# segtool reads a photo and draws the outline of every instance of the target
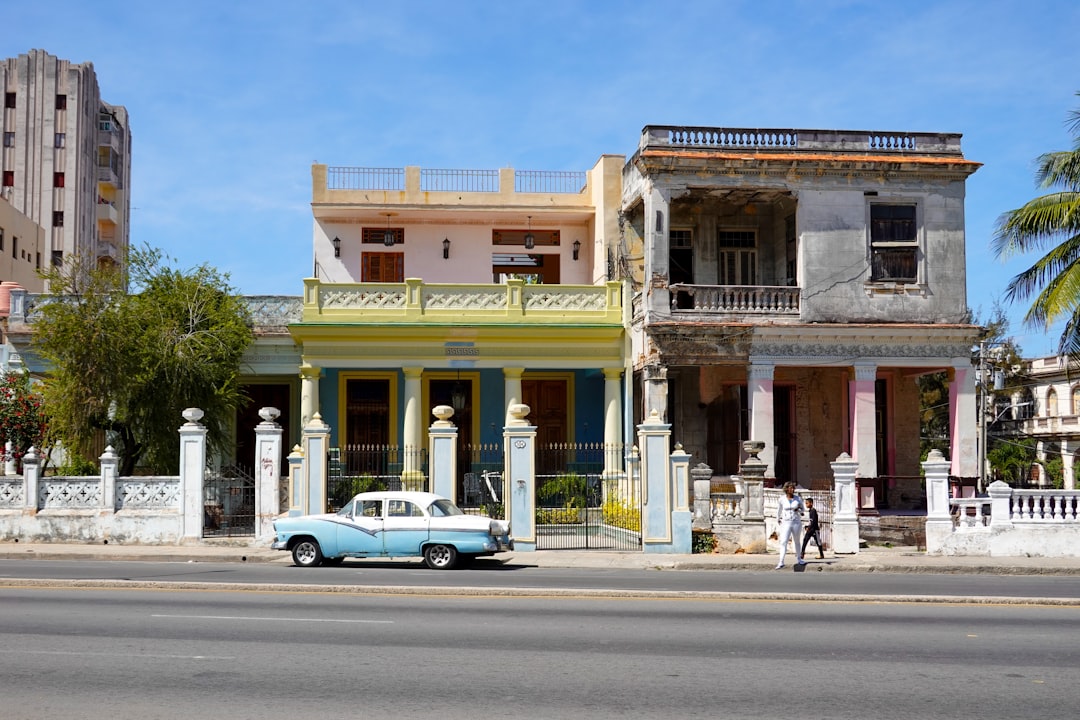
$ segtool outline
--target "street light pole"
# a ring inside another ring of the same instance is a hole
[[[978,490],[980,494],[984,491],[987,456],[987,450],[986,445],[987,439],[986,402],[986,375],[985,340],[981,340],[979,344],[979,377],[978,388],[979,436],[979,469],[977,481]]]

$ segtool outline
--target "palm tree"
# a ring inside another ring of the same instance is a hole
[[[1006,288],[1005,299],[1010,302],[1035,296],[1024,320],[1029,326],[1047,328],[1062,319],[1067,320],[1059,342],[1059,354],[1080,358],[1080,110],[1072,110],[1067,125],[1074,136],[1074,150],[1046,153],[1038,158],[1037,178],[1040,186],[1054,191],[1031,200],[1022,207],[1007,212],[1000,217],[992,247],[999,258],[1050,248],[1032,266],[1015,276]]]

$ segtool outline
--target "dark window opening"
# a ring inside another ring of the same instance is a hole
[[[53,188],[61,188],[65,187],[65,172],[53,172]]]
[[[15,143],[15,133],[12,131],[5,131],[3,135],[3,143],[4,147],[14,147]]]
[[[64,211],[53,211],[52,216],[52,227],[63,227],[64,223]]]
[[[55,109],[58,110],[67,110],[67,94],[56,94]]]
[[[16,108],[16,93],[12,92],[5,92],[5,108]]]
[[[63,250],[53,250],[52,253],[51,262],[54,267],[63,267]]]
[[[393,228],[381,227],[364,227],[362,230],[362,237],[361,242],[364,244],[381,244],[385,245],[385,237],[388,231],[394,236],[393,244],[403,244],[405,240],[404,233],[404,228],[398,227]]]
[[[870,208],[871,275],[872,281],[892,281],[915,282],[918,277],[918,251],[916,217],[916,206],[910,205],[872,204]]]
[[[15,183],[14,182],[14,170],[4,170],[2,178],[2,186],[7,187],[13,187]]]

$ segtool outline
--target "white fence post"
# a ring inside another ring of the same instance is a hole
[[[1000,480],[996,480],[988,486],[987,493],[991,499],[990,520],[990,525],[997,528],[1013,526],[1010,507],[1013,490],[1008,484]]]
[[[116,496],[116,484],[118,464],[118,459],[112,446],[107,446],[99,459],[101,480],[102,484],[101,501],[102,507],[114,513],[117,507]]]
[[[259,410],[259,416],[264,420],[255,427],[256,444],[255,453],[256,483],[255,494],[255,538],[260,539],[273,534],[272,520],[279,514],[280,496],[280,463],[282,436],[283,429],[276,421],[280,414],[278,408],[264,407]]]
[[[929,555],[939,552],[945,540],[953,531],[953,521],[951,516],[949,498],[949,475],[951,464],[938,449],[929,451],[927,460],[922,463],[926,483],[927,501],[926,536],[926,550]]]
[[[530,552],[536,550],[535,469],[535,452],[536,426],[530,425],[526,418],[530,411],[529,406],[519,403],[509,405],[508,413],[511,417],[504,429],[504,463],[505,491],[509,496],[505,501],[506,518],[510,523],[513,544],[516,551]]]
[[[833,549],[835,554],[856,554],[859,550],[859,529],[855,498],[855,477],[858,466],[858,462],[851,459],[847,453],[842,453],[836,460],[830,464],[834,474],[835,510],[833,520]]]
[[[186,408],[182,414],[187,421],[178,431],[181,437],[180,466],[181,526],[180,540],[200,540],[203,534],[205,514],[204,505],[204,486],[206,471],[206,439],[207,429],[199,422],[204,414],[200,408]]]
[[[448,498],[457,503],[457,449],[458,429],[450,419],[454,413],[454,409],[447,405],[439,405],[432,409],[432,414],[437,418],[429,427],[429,469],[432,492]]]
[[[39,500],[40,460],[34,447],[30,447],[22,458],[24,490],[24,506],[30,515],[37,513]]]

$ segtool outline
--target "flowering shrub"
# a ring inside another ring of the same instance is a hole
[[[23,373],[7,372],[0,375],[0,460],[6,461],[10,458],[5,443],[11,442],[10,457],[18,462],[30,447],[40,448],[45,434],[46,425],[41,396],[33,391],[30,385],[29,376]]]

